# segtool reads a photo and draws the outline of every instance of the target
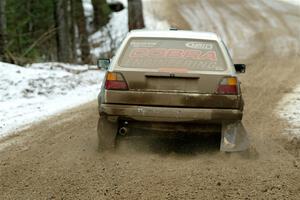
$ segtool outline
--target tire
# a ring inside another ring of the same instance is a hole
[[[97,128],[98,138],[98,148],[100,152],[112,150],[116,149],[115,148],[116,139],[118,127],[118,123],[116,122],[111,122],[107,120],[107,117],[102,115],[99,119]]]

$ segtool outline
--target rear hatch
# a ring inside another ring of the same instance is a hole
[[[127,83],[127,90],[106,90],[106,103],[156,106],[189,107],[216,108],[238,108],[239,104],[239,100],[238,89],[235,94],[230,93],[226,94],[220,94],[218,90],[221,82],[228,77],[226,64],[222,53],[217,42],[213,41],[201,40],[146,38],[132,38],[127,44],[122,54],[116,63],[117,66],[114,71]]]

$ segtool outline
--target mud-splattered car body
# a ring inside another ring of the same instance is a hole
[[[220,131],[229,126],[225,125],[236,123],[242,120],[244,105],[237,72],[245,72],[245,65],[234,65],[226,47],[220,38],[214,33],[183,31],[132,31],[125,39],[109,66],[98,98],[100,118],[98,126],[99,147],[103,149],[113,147],[117,133],[126,134],[129,126],[135,126],[152,129],[179,132],[201,132]],[[105,68],[100,62],[100,67]]]

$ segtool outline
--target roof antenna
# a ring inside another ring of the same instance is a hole
[[[168,30],[172,31],[176,31],[179,30],[175,27],[172,27]]]

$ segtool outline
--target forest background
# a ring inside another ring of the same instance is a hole
[[[91,54],[91,50],[97,46],[102,45],[93,43],[90,37],[100,30],[106,30],[107,33],[105,37],[111,36],[113,34],[107,25],[109,21],[112,12],[118,12],[124,9],[124,6],[128,6],[128,21],[123,21],[128,24],[128,30],[144,28],[142,0],[128,0],[127,5],[118,0],[16,0],[0,0],[0,61],[21,65],[38,62],[51,62],[55,61],[68,63],[89,64],[95,62],[95,58]],[[111,57],[117,47],[114,44],[105,52],[99,53],[96,57]],[[92,16],[87,16],[83,7],[87,1],[92,5]],[[106,40],[111,38],[103,38]]]

